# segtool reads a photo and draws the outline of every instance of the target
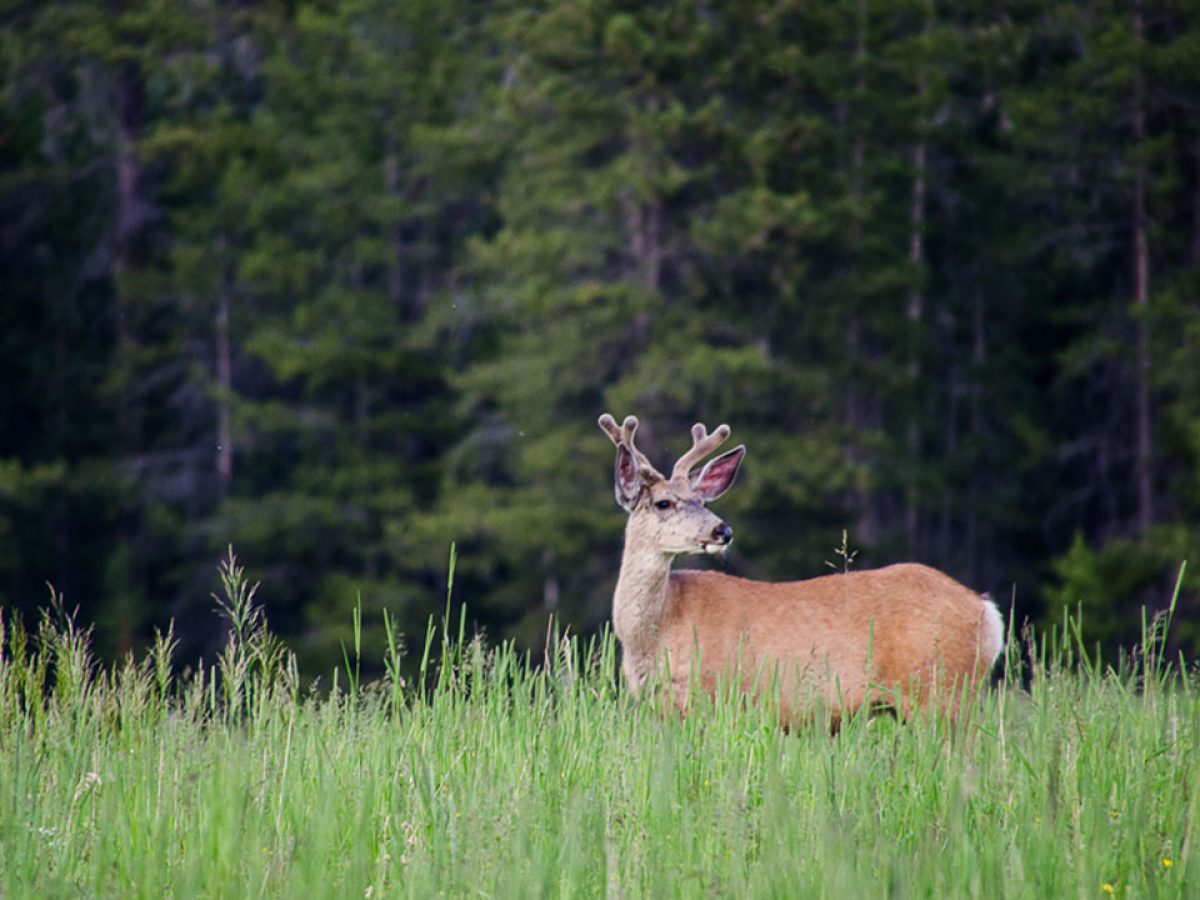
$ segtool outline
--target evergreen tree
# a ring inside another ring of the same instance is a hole
[[[272,610],[284,630],[311,634],[308,651],[328,661],[351,624],[350,610],[361,591],[374,648],[382,645],[381,608],[390,607],[407,631],[420,633],[437,600],[428,587],[443,574],[448,541],[435,549],[414,543],[408,522],[437,495],[438,449],[455,420],[444,364],[458,337],[438,329],[448,318],[435,308],[455,304],[457,247],[486,223],[487,152],[463,146],[452,116],[474,102],[477,48],[472,4],[358,2],[299,9],[261,66],[264,94],[251,125],[252,158],[227,165],[215,205],[226,261],[215,260],[220,280],[209,289],[214,301],[233,300],[231,331],[239,341],[244,370],[233,385],[216,387],[232,407],[233,474],[213,530],[261,561],[272,584]]]
[[[199,6],[143,2],[112,9],[108,3],[81,1],[15,9],[6,48],[13,77],[6,90],[9,108],[22,119],[22,139],[16,147],[26,158],[12,196],[27,212],[15,220],[15,238],[23,242],[5,279],[27,305],[6,308],[19,323],[17,332],[57,350],[49,357],[17,351],[46,370],[15,373],[18,399],[23,391],[39,412],[15,406],[10,488],[21,522],[17,533],[47,537],[21,543],[18,558],[31,567],[14,577],[12,590],[20,606],[41,600],[47,574],[91,610],[101,626],[100,645],[109,651],[127,649],[137,637],[157,585],[157,540],[148,521],[150,506],[176,489],[177,459],[169,445],[185,406],[186,367],[177,359],[178,312],[160,290],[166,236],[155,192],[156,176],[147,166],[141,150],[149,125],[178,99],[187,80],[188,46],[196,32]],[[24,500],[23,471],[42,493],[35,504]]]
[[[661,464],[685,448],[690,423],[729,421],[750,452],[740,484],[719,505],[738,533],[732,552],[714,564],[765,579],[821,575],[845,527],[859,566],[915,558],[1018,604],[1017,618],[1084,605],[1086,635],[1111,645],[1137,637],[1141,603],[1163,604],[1200,518],[1200,317],[1200,81],[1197,13],[1182,0],[939,4],[930,0],[639,4],[616,0],[487,4],[342,0],[261,3],[62,0],[0,5],[0,603],[32,612],[50,580],[96,622],[104,654],[130,648],[150,625],[175,616],[189,655],[213,647],[212,563],[231,541],[263,581],[272,622],[320,670],[339,661],[361,595],[370,660],[380,647],[383,607],[414,637],[441,606],[448,544],[459,542],[458,593],[483,629],[540,648],[551,613],[582,630],[606,619],[623,519],[609,503],[611,448],[593,424],[601,411],[642,416],[641,445]],[[1184,623],[1198,601],[1194,577],[1183,585]],[[1186,623],[1175,634],[1192,649],[1200,635]]]

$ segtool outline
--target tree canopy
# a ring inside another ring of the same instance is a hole
[[[0,10],[0,604],[30,614],[51,582],[96,623],[102,651],[118,655],[173,617],[190,654],[212,649],[215,563],[230,542],[259,579],[272,625],[316,672],[336,662],[360,601],[370,648],[382,646],[384,608],[415,638],[441,603],[450,542],[458,543],[455,597],[490,636],[540,648],[551,615],[584,632],[604,623],[616,573],[623,518],[611,499],[611,446],[594,424],[601,411],[643,418],[643,449],[662,462],[686,448],[690,423],[727,421],[750,451],[741,482],[719,505],[738,535],[722,566],[753,577],[789,580],[824,573],[845,528],[858,567],[911,559],[940,567],[1013,608],[1017,623],[1083,606],[1086,638],[1110,648],[1138,637],[1142,605],[1162,608],[1200,533],[1200,16],[1188,2],[864,0],[682,3],[323,0],[312,2],[12,0]],[[1199,583],[1187,578],[1175,640],[1186,653],[1200,653]]]

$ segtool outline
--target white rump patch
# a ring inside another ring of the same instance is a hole
[[[986,594],[982,597],[984,607],[979,636],[979,645],[980,657],[987,660],[989,664],[994,664],[1003,649],[1005,632],[1003,617],[994,602]]]

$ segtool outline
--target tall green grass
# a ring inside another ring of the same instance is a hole
[[[1162,655],[1164,622],[1148,623],[1141,650],[1107,669],[1080,647],[1076,621],[1039,637],[1011,636],[1011,669],[1028,647],[1028,691],[1002,682],[957,729],[935,720],[851,719],[836,737],[817,727],[783,733],[764,711],[729,698],[699,705],[685,720],[629,699],[619,686],[617,650],[610,635],[590,641],[551,637],[545,665],[534,667],[509,645],[490,647],[466,634],[460,619],[430,630],[422,647],[422,679],[402,681],[399,636],[390,631],[387,678],[362,684],[352,646],[336,689],[319,694],[300,685],[291,655],[267,633],[243,573],[231,556],[224,568],[228,643],[214,668],[177,672],[169,631],[142,660],[103,669],[91,658],[87,632],[65,613],[59,597],[31,633],[11,617],[0,619],[0,896],[17,897],[743,896],[832,897],[1192,897],[1200,895],[1200,700],[1195,679]]]

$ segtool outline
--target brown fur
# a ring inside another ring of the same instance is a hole
[[[823,708],[834,722],[866,703],[895,707],[902,716],[932,706],[955,715],[962,688],[977,685],[985,678],[1000,647],[991,645],[985,628],[986,600],[941,572],[919,564],[900,564],[877,570],[828,575],[806,581],[775,583],[753,581],[718,573],[685,570],[672,573],[659,636],[661,649],[666,652],[675,701],[684,707],[695,655],[704,689],[714,691],[719,678],[737,678],[744,690],[771,685],[780,692],[781,716],[791,723]]]
[[[693,427],[693,446],[666,480],[632,444],[638,421],[630,416],[620,428],[606,415],[600,424],[618,446],[617,498],[630,514],[613,609],[614,628],[624,650],[623,669],[629,688],[637,695],[665,671],[674,704],[685,710],[693,683],[712,694],[724,680],[753,695],[778,690],[781,716],[786,723],[802,721],[821,711],[835,727],[843,716],[865,706],[887,705],[905,717],[918,710],[958,715],[960,700],[984,680],[1003,646],[1003,623],[993,603],[941,572],[919,564],[899,564],[876,570],[834,574],[803,581],[768,583],[703,571],[669,571],[673,557],[679,553],[720,552],[730,540],[726,525],[704,505],[730,487],[745,449],[740,447],[713,460],[695,477],[688,470],[729,435],[725,425],[709,436],[701,424]]]

